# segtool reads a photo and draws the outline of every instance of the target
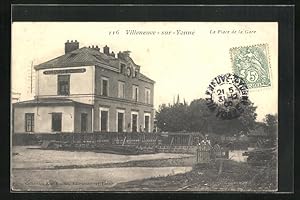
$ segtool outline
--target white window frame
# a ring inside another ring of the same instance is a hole
[[[118,132],[118,113],[123,113],[123,119],[122,126],[123,132],[126,132],[125,125],[125,110],[123,109],[117,109],[116,112],[116,132]]]
[[[135,100],[138,101],[139,101],[139,86],[137,85],[133,85],[132,88],[132,98],[135,102]],[[135,91],[137,87],[137,95],[136,93],[137,97],[135,99]]]
[[[125,98],[125,82],[122,81],[118,81],[118,98]],[[121,93],[120,89],[122,84],[123,88],[123,92]]]
[[[101,95],[103,95],[103,80],[106,80],[107,82],[107,96],[109,96],[109,78],[105,77],[101,77]]]
[[[145,102],[146,104],[150,104],[151,102],[151,92],[150,88],[145,88]],[[147,92],[149,92],[149,96],[147,96]]]
[[[148,126],[149,128],[148,132],[151,132],[151,113],[149,113],[145,112],[144,115],[144,132],[146,127],[145,124],[146,126],[145,121],[145,117],[148,116],[149,116],[149,122]]]
[[[108,112],[107,119],[107,132],[109,132],[109,123],[110,125],[109,121],[110,123],[109,118],[110,120],[109,115],[109,108],[105,107],[100,107],[99,110],[99,131],[101,131],[101,111],[107,111]]]
[[[34,132],[35,122],[35,113],[25,113],[25,116],[24,115],[25,121],[25,132],[30,133],[30,132]],[[29,120],[31,125],[30,126],[30,131],[27,131],[27,122],[28,118],[26,116],[32,116],[28,119],[31,119]]]
[[[139,127],[139,112],[135,111],[131,111],[130,127],[130,129],[131,133],[133,129],[133,116],[132,118],[133,114],[137,115],[137,132],[140,132]]]

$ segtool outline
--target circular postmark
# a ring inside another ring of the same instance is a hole
[[[233,119],[239,117],[244,111],[245,106],[249,105],[248,96],[248,88],[244,80],[240,77],[234,74],[228,73],[219,75],[213,79],[211,81],[205,93],[206,95],[206,103],[208,107],[211,111],[215,113],[216,117],[223,119]]]

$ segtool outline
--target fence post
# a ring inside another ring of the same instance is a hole
[[[192,135],[190,135],[188,141],[188,146],[187,151],[189,151],[191,141],[192,137]]]
[[[199,161],[199,146],[198,146],[196,151],[197,153],[197,164]]]
[[[169,149],[171,149],[172,144],[173,146],[174,139],[174,135],[171,140],[170,146]]]
[[[124,146],[127,136],[125,136],[123,141],[122,146]]]
[[[96,146],[98,146],[99,134],[97,133],[95,133],[96,139]]]

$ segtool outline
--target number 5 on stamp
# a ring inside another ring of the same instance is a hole
[[[235,47],[230,49],[231,60],[232,62],[233,73],[244,79],[249,89],[268,87],[271,86],[271,82],[270,65],[269,59],[268,44],[260,44],[256,45],[240,47]]]

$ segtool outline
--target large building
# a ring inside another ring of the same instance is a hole
[[[22,93],[18,93],[13,91],[11,93],[11,102],[14,103],[19,102],[21,94]]]
[[[34,100],[24,101],[13,104],[13,124],[15,133],[38,133],[75,132],[152,132],[154,120],[153,98],[154,88],[154,81],[141,73],[139,65],[135,64],[127,51],[119,52],[116,56],[106,45],[101,53],[97,46],[79,48],[79,42],[75,41],[67,41],[65,44],[65,54],[53,59],[35,66],[36,73],[36,85]]]

